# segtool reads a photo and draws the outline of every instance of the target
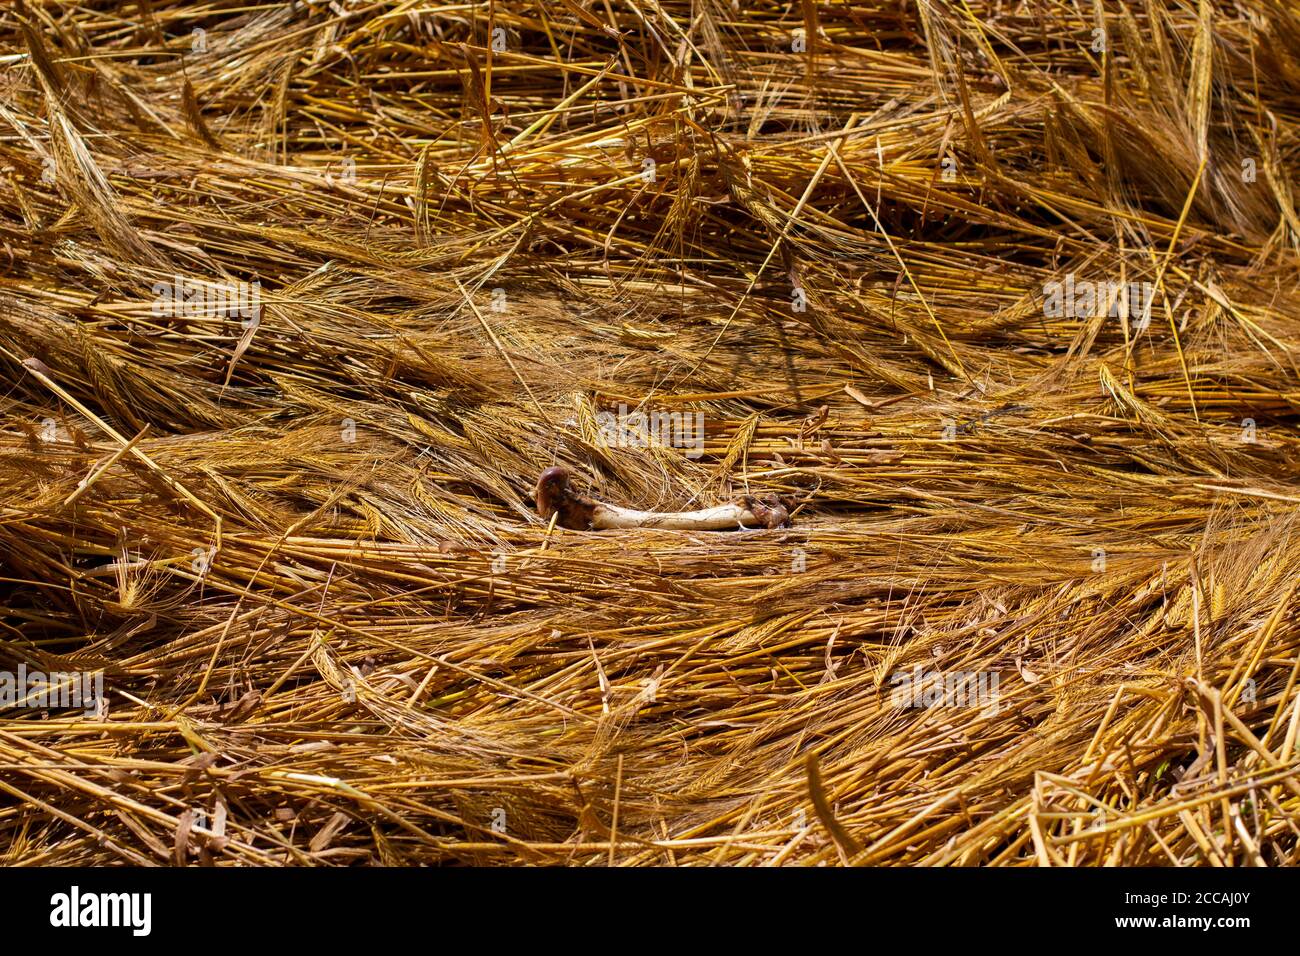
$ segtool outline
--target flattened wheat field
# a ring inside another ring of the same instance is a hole
[[[1300,8],[1278,0],[1022,0],[349,2],[20,0],[0,11],[0,689],[18,687],[0,702],[0,865],[1280,866],[1300,856],[1300,474],[1300,216]],[[43,702],[13,682],[20,673],[95,675],[94,700]],[[537,483],[550,468],[568,480],[562,512]],[[709,530],[683,511],[732,516],[733,529]]]

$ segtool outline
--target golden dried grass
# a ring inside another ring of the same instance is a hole
[[[642,3],[83,3],[29,1],[0,17],[0,667],[104,671],[112,708],[104,716],[12,709],[0,715],[0,860],[7,864],[699,864],[1270,865],[1296,862],[1300,644],[1297,450],[1296,161],[1300,146],[1300,17],[1285,3],[1054,2]],[[567,532],[540,523],[527,496],[541,468],[566,463],[593,494],[636,507],[696,507],[755,490],[803,502],[793,529],[739,533]],[[611,447],[597,416],[616,406],[703,412],[708,433],[698,460],[676,449]],[[1043,315],[1044,284],[1067,274],[1154,286],[1152,319]],[[893,676],[918,669],[998,674],[998,707],[896,707]],[[261,282],[261,318],[156,313],[154,287],[178,277],[206,284]]]

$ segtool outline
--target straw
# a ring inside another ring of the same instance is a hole
[[[1286,865],[1298,862],[1300,671],[1297,313],[1300,18],[1281,4],[747,3],[180,3],[27,3],[0,12],[0,685],[8,674],[101,674],[108,705],[0,706],[0,863],[8,865]],[[569,530],[538,517],[532,489],[556,465],[592,499],[634,511],[697,511],[756,495],[796,503],[791,527],[740,531]]]

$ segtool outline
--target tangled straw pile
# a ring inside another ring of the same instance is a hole
[[[1300,654],[1297,308],[1300,15],[1279,0],[778,2],[574,0],[511,3],[26,0],[0,15],[0,669],[104,672],[108,712],[13,707],[0,712],[0,864],[416,864],[1284,864],[1298,861]],[[540,470],[561,463],[593,497],[634,508],[700,509],[752,492],[798,502],[793,528],[727,533],[548,529],[529,498]],[[698,449],[624,439],[618,408],[704,417]],[[982,700],[899,699],[902,677],[980,675]],[[1089,282],[1143,290],[1115,312],[1048,291]]]

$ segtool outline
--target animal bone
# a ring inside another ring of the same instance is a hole
[[[648,528],[671,530],[728,530],[754,528],[772,529],[789,525],[790,519],[788,507],[775,497],[761,499],[746,495],[734,502],[710,508],[684,512],[656,512],[635,510],[597,502],[572,490],[569,470],[561,465],[544,470],[537,481],[536,498],[539,514],[548,521],[554,516],[559,527],[577,530]]]

